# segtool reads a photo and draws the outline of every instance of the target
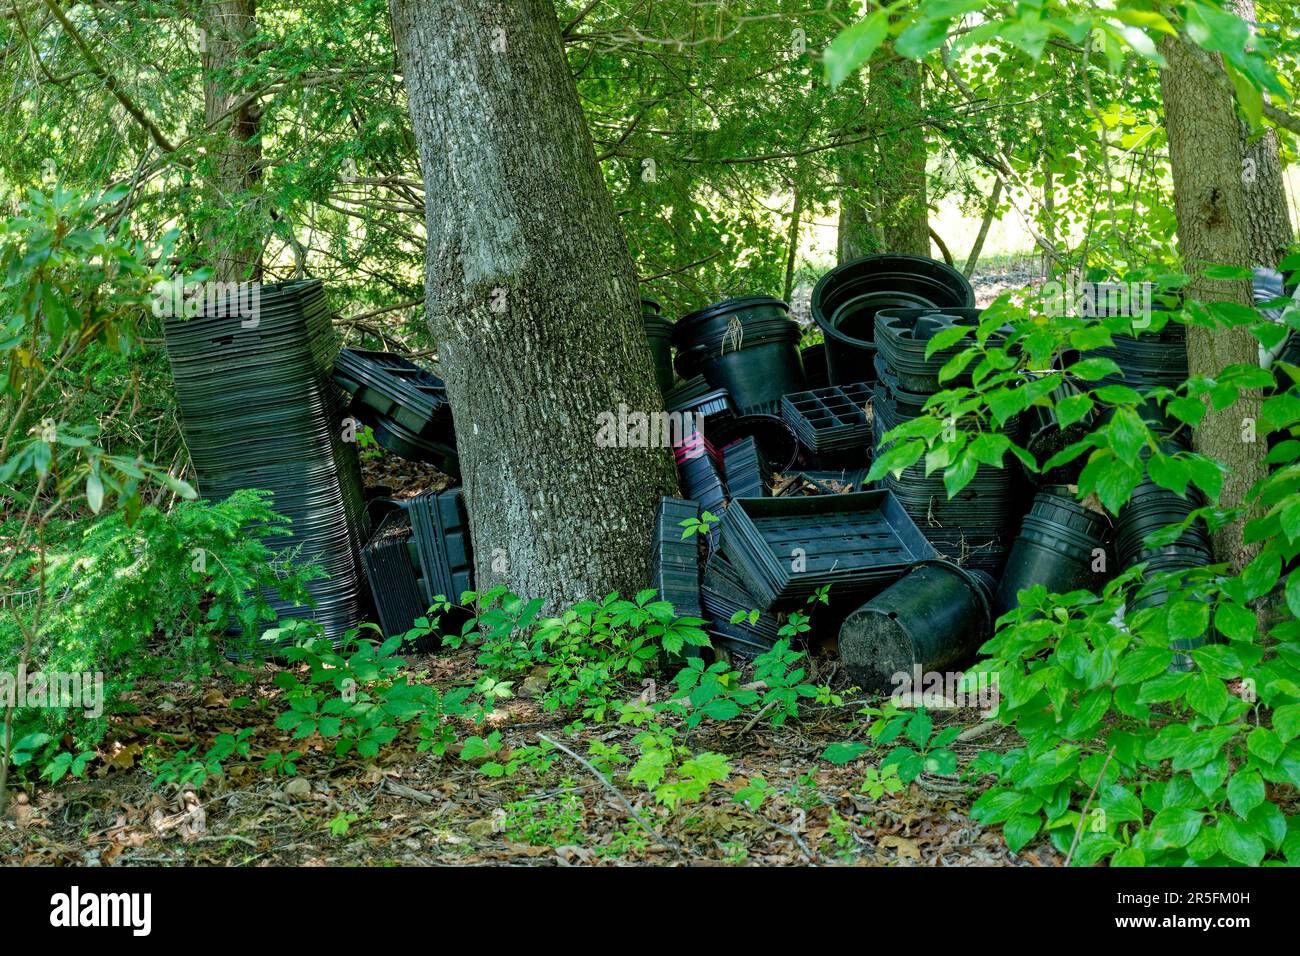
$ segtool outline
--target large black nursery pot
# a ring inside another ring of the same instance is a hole
[[[964,569],[948,561],[932,560],[918,564],[907,574],[849,615],[839,630],[839,658],[853,682],[870,692],[894,690],[899,675],[911,675],[918,664],[922,672],[943,670],[971,656],[990,635],[993,621],[991,603],[993,579],[982,571]]]
[[[874,380],[875,318],[878,311],[887,308],[967,308],[975,305],[974,292],[968,280],[959,272],[941,262],[924,257],[894,254],[868,256],[842,264],[822,277],[812,292],[811,315],[824,334],[829,383],[840,385]]]
[[[1045,491],[1037,494],[1013,545],[993,603],[995,620],[1018,606],[1018,594],[1022,590],[1041,583],[1050,593],[1067,593],[1080,589],[1097,590],[1110,575],[1110,558],[1105,552],[1106,517],[1065,496]],[[1100,548],[1105,558],[1101,570],[1093,570]]]
[[[673,329],[672,342],[677,348],[676,368],[684,379],[701,374],[713,388],[725,388],[741,414],[775,413],[785,393],[802,390],[806,385],[798,344],[802,335],[798,325],[789,318],[789,306],[784,302],[771,296],[752,296],[725,300],[682,317]]]
[[[672,389],[674,381],[671,338],[674,324],[660,314],[660,306],[658,302],[650,299],[641,299],[642,320],[653,361],[656,379],[661,394],[666,394]]]

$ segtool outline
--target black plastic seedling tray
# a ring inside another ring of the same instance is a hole
[[[272,508],[287,519],[289,534],[268,539],[268,547],[301,563],[315,562],[326,575],[305,585],[314,607],[290,606],[271,592],[265,596],[281,618],[304,617],[317,621],[336,643],[366,614],[364,573],[359,551],[368,534],[356,448],[341,441],[342,396],[331,381],[330,370],[337,348],[325,295],[318,280],[263,288],[255,315],[209,314],[163,323],[184,432],[201,495],[218,500],[241,488],[259,488],[273,492]]]
[[[754,594],[768,607],[804,600],[827,584],[837,596],[867,592],[900,576],[912,563],[937,557],[937,552],[890,492],[883,490],[831,496],[733,499],[723,526],[722,544]]]
[[[871,424],[866,412],[871,394],[871,387],[863,382],[839,387],[835,386],[787,395],[783,399],[781,413],[783,419],[804,447],[815,454],[870,448],[872,441]]]
[[[418,567],[412,564],[408,547],[412,534],[410,514],[400,508],[387,515],[361,553],[364,568],[370,585],[381,627],[385,636],[403,635],[414,627],[415,621],[426,614],[428,607],[419,579]],[[430,650],[437,643],[431,635],[414,643],[408,650]]]
[[[762,497],[768,495],[771,482],[771,475],[753,437],[747,437],[723,449],[726,484],[730,497]]]
[[[423,495],[410,499],[408,506],[415,538],[419,549],[423,583],[429,600],[439,594],[456,604],[464,592],[472,588],[472,557],[467,522],[460,488],[453,488],[440,493]]]

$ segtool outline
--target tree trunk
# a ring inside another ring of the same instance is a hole
[[[455,419],[480,590],[499,584],[522,596],[544,599],[548,608],[617,590],[629,594],[649,583],[650,536],[658,497],[676,488],[671,454],[662,447],[600,447],[601,415],[661,406],[642,324],[632,262],[600,174],[562,46],[554,8],[548,0],[522,0],[506,9],[489,0],[391,0],[391,14],[423,171],[427,224],[426,281],[427,310]]]
[[[244,105],[227,118],[233,106],[248,93],[243,84],[218,74],[251,55],[248,45],[256,35],[255,0],[203,0],[198,14],[202,41],[202,66],[206,124],[216,125],[215,146],[209,148],[207,156],[213,212],[203,230],[215,281],[260,280],[263,237],[258,206],[249,196],[259,180],[261,156],[260,121],[255,102]]]
[[[855,147],[840,175],[840,204],[837,235],[837,256],[840,264],[880,251],[882,238],[862,194],[871,189],[871,177],[863,172],[869,157],[875,151],[868,145]]]
[[[930,251],[926,171],[927,154],[923,129],[919,122],[922,112],[922,83],[919,63],[895,56],[872,60],[870,68],[870,96],[877,110],[882,114],[884,128],[893,130],[882,135],[877,143],[879,153],[874,176],[880,196],[878,217],[882,231],[884,251],[928,256]]]
[[[1242,158],[1237,114],[1232,96],[1201,68],[1181,38],[1168,37],[1161,43],[1168,63],[1161,74],[1166,130],[1173,181],[1180,254],[1189,273],[1195,276],[1188,290],[1191,297],[1204,302],[1225,301],[1249,305],[1252,301],[1249,281],[1211,280],[1195,275],[1208,264],[1249,265],[1247,209],[1242,180]],[[1240,507],[1250,487],[1264,475],[1265,443],[1255,441],[1247,423],[1259,420],[1259,394],[1244,394],[1238,402],[1219,413],[1210,408],[1194,436],[1197,450],[1227,466],[1220,503],[1226,507]],[[1190,374],[1215,377],[1229,364],[1255,364],[1258,359],[1258,344],[1246,327],[1213,330],[1191,325],[1187,331]],[[1213,536],[1216,557],[1240,569],[1252,552],[1242,544],[1240,522],[1220,530]]]
[[[1242,121],[1239,126],[1243,153],[1242,177],[1247,217],[1249,258],[1252,265],[1275,268],[1284,257],[1294,238],[1276,135],[1272,128],[1253,138],[1248,122]],[[1253,27],[1256,15],[1255,0],[1232,0],[1233,11]]]

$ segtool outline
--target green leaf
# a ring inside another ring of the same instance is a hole
[[[1097,381],[1109,375],[1122,375],[1122,370],[1112,359],[1101,357],[1093,357],[1077,362],[1068,369],[1069,373],[1076,377],[1085,381]]]
[[[1006,821],[1003,828],[1003,835],[1009,850],[1013,853],[1018,853],[1039,832],[1042,822],[1040,814],[1016,814]]]
[[[872,15],[840,32],[826,48],[823,54],[825,79],[832,88],[837,87],[850,75],[869,61],[874,53],[888,36],[889,24],[887,12],[878,9]]]
[[[857,759],[870,749],[865,745],[855,742],[839,742],[827,746],[821,754],[821,758],[835,765],[845,765]]]
[[[1278,707],[1273,711],[1272,718],[1273,730],[1281,741],[1285,743],[1290,741],[1300,734],[1300,704],[1293,703]]]
[[[1216,827],[1218,844],[1224,855],[1237,862],[1250,866],[1258,866],[1262,860],[1266,850],[1264,841],[1250,824],[1227,816],[1221,816]]]
[[[1204,814],[1199,811],[1183,807],[1171,807],[1159,811],[1155,816],[1149,828],[1153,838],[1153,846],[1158,849],[1181,848],[1190,843],[1202,826]]]
[[[1274,731],[1263,727],[1255,727],[1247,737],[1247,747],[1249,752],[1265,764],[1274,764],[1283,753],[1285,745]]]
[[[1192,599],[1183,599],[1169,603],[1167,610],[1166,619],[1169,636],[1173,639],[1190,641],[1200,637],[1209,628],[1210,612],[1210,605],[1203,601]]]
[[[93,466],[88,475],[86,485],[86,491],[88,504],[93,513],[98,514],[102,508],[104,496],[104,486],[97,466]]]
[[[1238,770],[1229,780],[1227,791],[1228,800],[1234,811],[1244,820],[1251,812],[1265,800],[1265,789],[1263,781],[1258,772],[1247,770]]]
[[[1092,409],[1094,404],[1092,399],[1087,393],[1077,393],[1065,397],[1055,403],[1055,412],[1059,426],[1065,428],[1083,419]]]
[[[1100,804],[1106,815],[1108,823],[1135,821],[1140,822],[1144,815],[1141,803],[1137,796],[1125,787],[1118,784],[1111,784],[1103,790],[1100,799]]]
[[[946,492],[950,499],[955,496],[973,480],[980,464],[968,450],[958,457],[957,461],[944,470],[943,480]]]
[[[903,31],[894,42],[895,53],[908,59],[919,60],[942,45],[947,38],[948,28],[952,22],[948,19],[918,21]]]

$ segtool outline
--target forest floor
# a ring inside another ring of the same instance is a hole
[[[836,767],[818,758],[823,749],[865,725],[850,718],[855,707],[804,707],[798,720],[776,729],[764,721],[745,728],[739,720],[700,728],[690,746],[726,754],[733,772],[726,783],[713,787],[702,802],[669,811],[655,806],[650,793],[623,784],[617,793],[591,770],[562,753],[543,775],[527,769],[513,777],[488,777],[453,746],[441,759],[416,751],[415,732],[404,732],[375,759],[334,757],[332,744],[317,737],[298,742],[273,726],[279,693],[267,674],[252,689],[225,678],[141,686],[129,699],[138,712],[115,720],[86,779],[22,788],[0,828],[0,865],[428,865],[457,864],[620,865],[1060,865],[1060,854],[1041,840],[1012,856],[997,833],[974,824],[966,814],[978,788],[954,778],[924,775],[903,791],[873,799],[861,792],[863,761]],[[153,768],[169,755],[240,727],[255,727],[253,754],[302,749],[295,776],[271,775],[251,761],[231,762],[199,790],[155,786]],[[584,755],[592,739],[629,746],[634,729],[606,724],[566,737],[561,717],[545,713],[525,686],[520,695],[492,713],[487,725],[502,732],[504,750],[537,744],[541,733]],[[963,768],[979,750],[1015,746],[1014,733],[967,710],[932,711],[937,728],[956,722],[968,729],[951,747]],[[471,652],[408,657],[413,672],[440,685],[465,683],[475,676]],[[755,812],[734,800],[734,793],[753,775],[765,778],[774,792]],[[629,803],[657,832],[647,833],[629,814]],[[251,698],[248,706],[232,711],[235,696]],[[487,731],[466,724],[457,736]]]

